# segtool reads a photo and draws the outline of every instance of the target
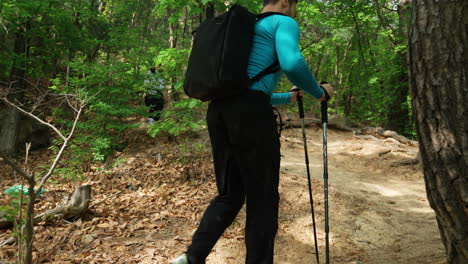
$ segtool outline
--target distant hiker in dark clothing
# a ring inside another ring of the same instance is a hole
[[[252,264],[273,264],[274,242],[278,226],[280,146],[272,105],[296,102],[298,92],[274,93],[275,88],[283,72],[293,84],[318,99],[325,101],[325,89],[331,97],[333,90],[329,85],[319,86],[311,72],[300,51],[299,44],[300,33],[298,24],[295,20],[297,0],[264,0],[263,12],[277,12],[285,15],[277,14],[266,17],[257,22],[247,72],[251,78],[279,59],[280,71],[265,76],[250,86],[246,93],[210,102],[206,118],[212,146],[216,179],[219,194],[211,202],[206,210],[186,252],[171,262],[173,264],[198,264],[203,263],[219,238],[236,217],[244,202],[246,203],[246,221],[245,240],[247,251],[245,263]]]
[[[147,78],[144,82],[146,92],[144,100],[145,101],[145,105],[149,107],[148,112],[153,114],[148,118],[148,123],[151,124],[160,119],[161,111],[163,110],[165,102],[164,99],[164,93],[166,89],[166,80],[162,77],[160,68],[152,67],[147,74]]]

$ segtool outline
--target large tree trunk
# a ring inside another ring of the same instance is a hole
[[[13,156],[16,152],[17,129],[19,122],[19,114],[14,108],[10,107],[6,107],[1,110],[1,115],[5,117],[1,119],[0,132],[0,152],[2,152],[9,156]]]
[[[426,183],[427,195],[431,206],[435,211],[443,243],[446,249],[448,263],[468,263],[468,117],[468,58],[468,1],[464,0],[441,1],[419,0],[413,3],[412,21],[409,44],[410,86],[413,99],[413,106],[420,143],[420,151],[424,168],[424,178]]]
[[[407,129],[410,122],[409,109],[407,101],[407,97],[409,92],[408,81],[408,74],[406,65],[407,51],[401,51],[395,58],[395,64],[400,65],[398,73],[395,79],[396,84],[392,92],[391,100],[387,117],[387,125],[388,129],[396,131],[399,133],[403,133]],[[394,30],[394,35],[396,36],[395,45],[400,45],[404,43],[407,43],[410,20],[411,4],[412,0],[399,0],[398,13],[399,17],[398,30]]]
[[[12,67],[10,81],[11,85],[8,96],[9,100],[16,103],[17,101],[22,102],[24,95],[24,91],[26,87],[26,83],[25,58],[27,58],[27,42],[24,30],[28,29],[30,23],[26,23],[24,28],[15,34],[14,54],[17,55]],[[1,118],[0,131],[0,152],[2,152],[9,156],[11,156],[15,154],[17,150],[17,138],[19,123],[19,114],[17,110],[11,107],[0,107],[0,114]]]

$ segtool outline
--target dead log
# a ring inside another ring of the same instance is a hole
[[[301,121],[297,119],[292,119],[288,120],[283,120],[283,127],[284,129],[289,128],[301,128]],[[304,126],[306,127],[317,126],[321,124],[321,121],[317,119],[304,119]],[[280,125],[280,123],[278,120],[277,124]]]
[[[380,127],[367,127],[362,129],[361,129],[354,132],[355,136],[364,135],[376,135],[385,138],[392,138],[401,143],[413,146],[418,146],[418,142],[407,138],[398,134],[394,131],[386,130]]]
[[[53,209],[49,210],[34,217],[34,225],[35,225],[41,222],[47,222],[51,221],[55,219],[68,219],[66,220],[75,219],[81,217],[88,209],[91,197],[91,185],[83,185],[76,187],[74,192],[70,199],[63,205],[57,207]],[[4,245],[10,245],[16,242],[16,237],[12,237],[0,243],[0,248]]]
[[[330,117],[328,121],[328,127],[331,128],[340,129],[338,130],[352,131],[358,129],[358,126],[353,122],[346,118],[338,116],[334,117]],[[286,119],[288,120],[283,120],[284,129],[285,128],[301,128],[301,121],[298,119]],[[322,124],[321,119],[314,119],[306,118],[305,120],[304,118],[304,123],[305,127],[318,126],[322,127],[321,126]],[[278,125],[280,124],[278,121]]]

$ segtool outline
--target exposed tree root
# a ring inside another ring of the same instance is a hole
[[[34,223],[35,225],[41,222],[48,222],[55,219],[59,218],[66,219],[73,219],[78,218],[84,214],[88,209],[91,197],[91,185],[83,185],[77,187],[74,192],[72,196],[66,204],[47,211],[34,217]],[[17,237],[12,237],[0,243],[0,247],[6,245],[10,245],[16,242]]]

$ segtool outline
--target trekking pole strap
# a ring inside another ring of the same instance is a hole
[[[280,112],[277,108],[273,107],[272,107],[274,112],[275,112],[278,114],[276,115],[279,119],[280,124],[277,133],[278,131],[278,136],[280,139],[283,128],[284,124],[283,125],[282,117]]]
[[[302,120],[305,117],[304,112],[303,101],[303,97],[298,94],[297,95],[297,100],[299,111],[299,115]],[[299,88],[295,88],[290,91],[292,92],[299,92],[300,90]]]
[[[327,91],[324,87],[320,86],[322,88],[325,95],[326,101],[322,101],[321,104],[322,120],[322,124],[324,123],[328,123],[328,112],[327,114],[328,107],[328,103],[327,103],[330,98],[330,97]],[[327,82],[323,82],[320,84],[325,83]]]

